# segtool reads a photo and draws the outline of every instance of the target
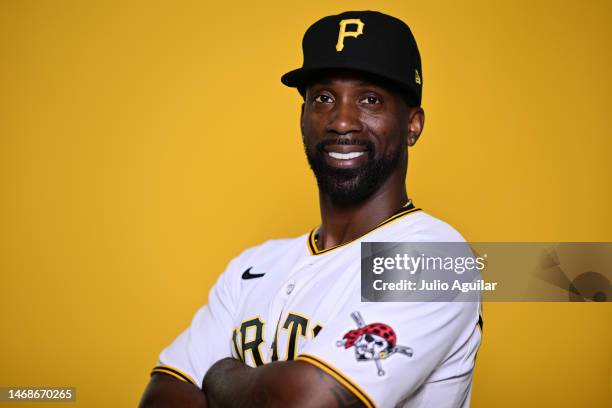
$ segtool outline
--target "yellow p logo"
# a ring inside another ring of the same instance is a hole
[[[337,44],[336,45],[336,50],[339,52],[343,50],[344,46],[344,39],[347,37],[353,37],[355,38],[362,34],[363,34],[364,23],[359,19],[345,19],[340,21],[339,25],[340,25]],[[353,24],[357,25],[357,31],[346,31],[346,25]]]

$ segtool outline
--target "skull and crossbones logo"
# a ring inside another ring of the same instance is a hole
[[[366,325],[359,312],[356,311],[350,314],[359,329],[351,330],[344,335],[342,340],[336,342],[337,346],[347,349],[354,346],[355,357],[357,361],[374,361],[377,367],[379,377],[386,373],[382,368],[381,360],[385,359],[396,353],[404,355],[411,358],[413,354],[412,348],[404,346],[397,345],[397,337],[394,331],[390,326],[383,323],[372,323]]]

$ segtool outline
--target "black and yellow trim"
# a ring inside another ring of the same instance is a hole
[[[388,224],[408,215],[422,210],[419,208],[415,208],[413,204],[409,202],[409,205],[402,207],[399,212],[395,213],[395,214],[379,224],[374,228],[365,234],[355,239],[339,245],[329,248],[321,250],[318,249],[316,241],[317,236],[319,227],[312,230],[309,235],[307,242],[309,251],[311,255],[320,255],[339,248],[347,245],[357,240],[362,238]]]
[[[361,388],[346,377],[338,370],[329,364],[314,356],[306,354],[300,354],[297,358],[297,360],[305,361],[317,367],[333,377],[356,396],[367,408],[375,408],[376,406],[371,398]]]
[[[190,383],[197,385],[195,381],[190,376],[179,370],[173,367],[165,365],[159,365],[154,367],[151,371],[151,376],[155,373],[162,373],[170,375],[182,381]]]

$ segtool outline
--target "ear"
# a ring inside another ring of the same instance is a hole
[[[414,107],[416,108],[411,108],[408,117],[408,126],[407,143],[410,147],[415,145],[419,138],[423,130],[425,117],[424,110],[420,107]]]
[[[302,141],[304,141],[304,111],[305,103],[302,103],[301,107],[300,116],[300,125]]]

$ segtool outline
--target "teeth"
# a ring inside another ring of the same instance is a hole
[[[366,152],[356,152],[344,153],[332,152],[328,152],[328,154],[332,157],[336,159],[345,160],[347,160],[362,156]]]

